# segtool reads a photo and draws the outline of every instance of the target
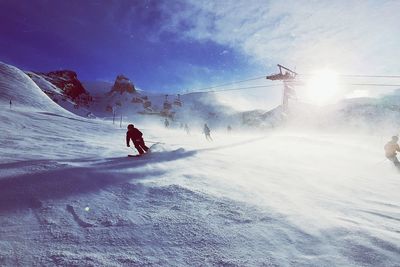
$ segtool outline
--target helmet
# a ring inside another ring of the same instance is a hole
[[[399,139],[399,137],[397,136],[392,136],[392,140],[397,142]]]
[[[127,129],[133,129],[134,127],[134,125],[133,124],[129,124],[127,127]]]

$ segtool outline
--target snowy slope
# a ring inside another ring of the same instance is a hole
[[[86,108],[79,105],[74,101],[65,95],[65,93],[59,88],[45,79],[41,76],[35,73],[31,72],[26,72],[29,76],[38,86],[45,94],[49,96],[52,100],[63,108],[77,115],[84,117],[93,117],[92,112]]]
[[[23,109],[34,109],[43,111],[63,113],[69,113],[51,100],[24,72],[10,65],[0,62],[0,102],[3,107],[8,106],[10,99],[13,103],[13,106]]]
[[[43,137],[42,133],[34,133],[42,156],[19,151],[23,141],[18,140],[2,145],[17,158],[26,158],[1,164],[2,171],[0,183],[0,262],[6,266],[22,265],[99,266],[354,266],[399,266],[400,238],[398,225],[400,204],[398,192],[400,186],[399,173],[382,158],[380,137],[311,133],[300,133],[277,132],[268,134],[228,136],[223,133],[213,133],[214,143],[209,143],[198,133],[187,134],[149,126],[142,129],[147,140],[159,140],[166,144],[155,145],[153,154],[137,159],[123,157],[129,150],[124,147],[124,131],[90,123],[85,130],[79,121],[70,121],[70,127],[81,133],[73,138],[61,135],[57,141]],[[55,143],[64,148],[59,154],[49,153],[45,143]]]
[[[23,81],[16,70],[10,79],[1,78],[2,110],[0,114],[0,136],[2,152],[0,158],[0,266],[7,266],[375,266],[395,267],[400,265],[400,195],[400,175],[398,170],[384,158],[382,148],[388,136],[291,129],[250,133],[217,131],[211,128],[214,142],[207,142],[199,130],[192,129],[190,136],[182,130],[165,129],[150,123],[135,123],[142,131],[149,145],[160,142],[152,147],[152,153],[140,158],[127,158],[126,154],[135,152],[125,146],[125,129],[107,122],[80,118],[72,114],[67,115],[59,106],[47,106],[49,99],[29,80]],[[15,96],[12,91],[3,89],[12,88],[17,95],[29,95],[30,108],[8,108],[6,98]],[[1,73],[8,73],[15,70],[5,67]],[[123,121],[124,127],[131,121]]]

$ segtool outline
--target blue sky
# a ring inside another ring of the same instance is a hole
[[[321,69],[330,69],[337,73],[350,74],[398,74],[400,67],[400,0],[350,0],[320,1],[298,0],[278,1],[256,0],[95,0],[29,0],[0,0],[0,60],[26,70],[47,71],[59,69],[73,69],[81,80],[104,80],[113,81],[118,74],[127,75],[139,89],[172,92],[184,91],[276,72],[276,64],[280,63],[301,73],[309,73]],[[264,90],[245,92],[254,99],[266,99],[269,91],[274,97],[274,106],[280,93]],[[382,89],[363,87],[365,95],[372,95]],[[225,95],[225,102],[239,99],[237,92]],[[268,81],[259,80],[245,85],[262,85]],[[349,93],[360,88],[345,88]]]
[[[46,71],[61,69],[71,69],[76,71],[80,80],[106,80],[113,81],[118,74],[124,74],[133,80],[136,85],[144,89],[171,91],[190,89],[197,84],[201,86],[236,78],[253,72],[254,63],[248,61],[246,55],[227,46],[210,40],[198,40],[194,38],[182,38],[182,34],[193,26],[183,21],[172,32],[163,28],[173,16],[164,10],[171,2],[171,9],[178,8],[184,9],[186,5],[171,1],[72,1],[35,1],[1,1],[0,17],[1,23],[0,60],[27,70]]]

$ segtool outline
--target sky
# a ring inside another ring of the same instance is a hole
[[[245,0],[208,1],[188,0],[110,0],[102,1],[20,0],[16,1],[0,0],[0,61],[17,66],[25,70],[42,71],[69,69],[76,71],[81,81],[103,80],[112,82],[118,74],[123,74],[132,80],[137,87],[146,90],[169,92],[179,92],[192,91],[217,84],[277,73],[276,64],[282,64],[301,73],[311,73],[319,69],[327,69],[346,74],[398,74],[400,53],[400,1],[383,0],[369,1],[344,0],[330,1],[279,1]],[[262,85],[269,83],[261,78],[250,85]],[[365,88],[351,88],[362,94]],[[231,98],[236,98],[232,92]]]

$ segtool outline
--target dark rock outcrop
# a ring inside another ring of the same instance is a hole
[[[112,88],[110,93],[117,92],[118,92],[121,94],[125,92],[132,93],[136,92],[136,90],[133,83],[126,77],[122,75],[118,75]]]
[[[35,72],[35,74],[39,75],[63,91],[65,95],[72,99],[76,99],[77,97],[84,98],[89,98],[90,95],[85,89],[79,80],[78,81],[77,75],[74,71],[66,70],[59,71],[54,71],[46,73]]]

